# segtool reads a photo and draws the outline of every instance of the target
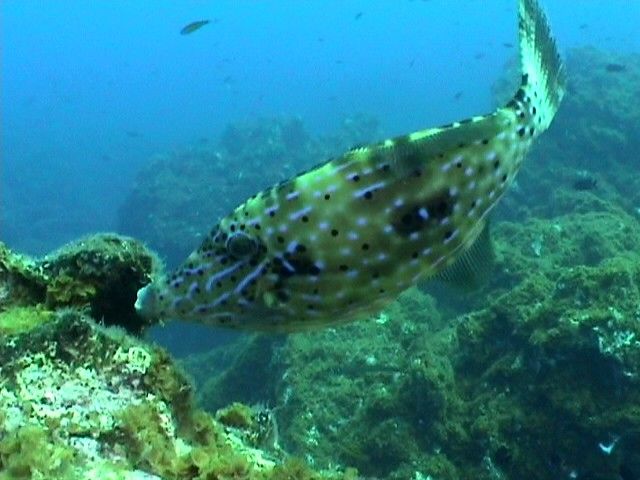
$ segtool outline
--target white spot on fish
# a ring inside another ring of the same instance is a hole
[[[329,227],[329,223],[325,221],[323,221],[318,224],[318,228],[321,230],[327,230]]]
[[[206,290],[211,291],[213,287],[214,283],[222,279],[239,269],[245,263],[236,263],[225,269],[220,271],[213,275],[208,278],[206,285]]]
[[[189,287],[187,296],[191,299],[195,294],[197,289],[198,289],[198,284],[197,282],[193,282]]]
[[[359,217],[356,222],[358,226],[366,226],[368,223],[368,219],[365,217]]]
[[[363,196],[368,192],[373,192],[384,187],[386,184],[386,182],[378,182],[376,183],[368,186],[362,189],[355,191],[353,195],[355,199],[356,198],[359,198]]]
[[[312,206],[308,206],[304,208],[290,214],[289,217],[290,220],[295,221],[312,211]]]
[[[297,190],[286,195],[286,199],[291,201],[292,200],[297,199],[300,195],[300,194]]]
[[[457,229],[453,231],[453,232],[449,237],[444,240],[444,244],[446,245],[449,243],[458,236],[459,232],[459,230]]]
[[[347,238],[350,240],[354,240],[354,241],[359,239],[359,237],[358,233],[353,231],[349,231],[347,234]]]

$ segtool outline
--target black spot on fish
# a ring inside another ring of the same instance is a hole
[[[437,224],[443,219],[449,216],[453,212],[454,202],[455,199],[451,197],[448,190],[429,198],[423,202],[403,207],[397,210],[396,219],[392,224],[395,231],[400,235],[407,236],[412,233],[420,231],[430,225]]]

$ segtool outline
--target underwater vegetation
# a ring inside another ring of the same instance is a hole
[[[640,105],[629,98],[639,96],[640,56],[617,57],[591,48],[571,51],[568,57],[569,86],[565,101],[552,128],[534,150],[515,186],[498,209],[492,229],[497,258],[494,274],[487,285],[475,293],[445,292],[431,284],[405,293],[394,305],[373,319],[338,328],[282,337],[259,337],[239,343],[233,359],[228,349],[189,358],[183,364],[196,378],[198,401],[209,411],[233,401],[262,402],[272,406],[282,448],[320,466],[352,465],[367,477],[390,479],[566,479],[640,479],[640,212],[637,132],[640,125]],[[613,77],[606,65],[613,62],[626,65]],[[576,188],[575,181],[589,177],[589,188]],[[243,379],[235,389],[233,378]]]
[[[71,243],[40,259],[33,259],[13,253],[4,244],[0,243],[0,319],[9,309],[13,318],[21,312],[25,323],[29,317],[28,311],[50,311],[68,307],[85,310],[106,325],[118,325],[134,333],[140,333],[144,321],[136,314],[130,303],[135,300],[136,288],[149,282],[159,271],[161,266],[155,255],[137,240],[113,234],[96,234]]]
[[[133,299],[129,298],[130,288],[154,275],[157,267],[155,256],[134,240],[114,235],[96,235],[71,244],[42,259],[31,259],[15,254],[0,244],[0,430],[0,479],[120,479],[277,480],[356,479],[355,470],[315,472],[304,461],[286,456],[278,447],[274,421],[267,409],[234,403],[222,409],[214,416],[194,407],[191,382],[163,349],[145,342],[127,332],[139,332],[143,325],[133,320]]]

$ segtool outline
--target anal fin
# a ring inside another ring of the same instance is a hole
[[[456,259],[456,261],[436,275],[436,278],[463,291],[470,292],[477,290],[487,283],[493,271],[495,264],[495,255],[491,239],[489,221],[486,221],[480,233],[474,243]]]

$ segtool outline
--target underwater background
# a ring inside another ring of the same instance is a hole
[[[573,2],[553,0],[543,2],[567,65],[569,89],[552,127],[540,139],[492,219],[498,263],[489,282],[477,292],[463,293],[435,284],[409,290],[394,305],[371,320],[307,334],[256,336],[179,323],[143,330],[132,309],[136,289],[147,281],[159,258],[170,268],[183,260],[221,216],[252,194],[353,146],[487,112],[509,99],[518,80],[515,0],[179,2],[5,1],[0,3],[0,73],[0,478],[121,478],[125,471],[147,478],[595,479],[640,479],[640,115],[640,2],[626,0]],[[206,19],[209,23],[184,36],[180,32],[189,22]],[[102,330],[93,320],[128,331]],[[24,397],[34,405],[24,411]]]

